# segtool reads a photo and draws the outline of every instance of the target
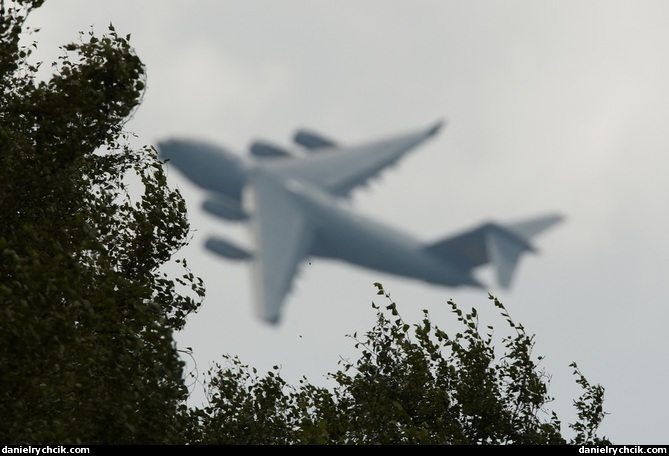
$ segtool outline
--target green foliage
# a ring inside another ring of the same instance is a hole
[[[276,371],[269,372],[266,377],[258,378],[256,369],[250,369],[237,358],[227,357],[227,364],[225,369],[218,365],[211,369],[219,374],[211,377],[209,400],[211,404],[203,409],[195,409],[191,411],[194,422],[188,441],[192,443],[219,444],[280,444],[294,439],[295,430],[291,422],[290,414],[295,406],[292,396],[283,393],[288,386]],[[224,432],[209,432],[209,430],[220,430]]]
[[[19,40],[27,15],[42,1],[3,2],[0,23],[0,283],[0,440],[6,443],[143,443],[168,442],[175,437],[178,423],[175,412],[186,397],[181,363],[171,334],[185,324],[186,315],[195,310],[203,293],[202,285],[188,270],[175,280],[161,272],[161,268],[187,240],[188,230],[184,201],[177,192],[169,191],[158,156],[150,146],[136,151],[126,145],[123,125],[141,101],[144,87],[144,68],[125,37],[120,37],[110,25],[108,35],[82,34],[80,42],[65,46],[49,80],[37,81],[38,64],[28,64],[31,48],[20,47]],[[185,296],[176,291],[184,284],[194,291]]]
[[[596,431],[602,420],[603,388],[591,386],[576,369],[577,381],[584,389],[584,394],[574,403],[578,413],[578,422],[569,425],[577,434],[569,440],[562,435],[560,419],[546,407],[552,399],[548,394],[548,376],[539,366],[540,359],[532,356],[533,338],[511,319],[503,305],[495,297],[489,296],[511,328],[511,334],[502,339],[503,355],[496,357],[491,325],[481,335],[476,309],[466,314],[454,302],[448,302],[463,331],[451,336],[432,324],[426,310],[421,324],[410,325],[402,320],[394,301],[383,307],[373,304],[377,312],[377,323],[364,337],[352,336],[361,357],[355,362],[342,361],[340,370],[330,376],[337,384],[333,390],[315,387],[303,379],[297,387],[287,385],[280,377],[278,368],[261,378],[234,358],[226,357],[232,363],[225,368],[218,366],[210,372],[208,407],[192,410],[196,419],[193,443],[365,444],[604,444],[609,440],[597,436]],[[378,283],[379,293],[389,297]]]
[[[608,440],[597,436],[597,430],[606,414],[603,410],[604,388],[599,385],[591,385],[583,375],[574,362],[569,366],[574,368],[574,374],[577,378],[576,382],[583,388],[583,393],[574,403],[577,410],[579,420],[569,426],[577,433],[572,443],[580,445],[600,444],[609,444]]]

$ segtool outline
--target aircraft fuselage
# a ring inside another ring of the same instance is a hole
[[[457,286],[462,285],[481,286],[468,271],[464,271],[442,258],[424,249],[421,242],[405,233],[361,215],[320,191],[292,180],[284,185],[306,214],[315,234],[314,244],[311,251],[311,255],[341,260],[367,268],[447,286]]]

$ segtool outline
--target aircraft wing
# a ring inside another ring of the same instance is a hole
[[[312,240],[312,235],[306,220],[295,204],[290,194],[276,178],[258,169],[251,177],[251,181],[244,198],[245,208],[251,215],[249,220],[252,237],[255,247],[255,253],[253,261],[253,269],[256,311],[260,318],[271,323],[277,323],[280,316],[282,303],[292,284],[300,262],[306,257]]]
[[[286,178],[305,182],[318,187],[332,194],[340,196],[348,196],[353,189],[366,183],[383,169],[395,163],[408,152],[438,132],[443,123],[439,122],[429,128],[353,147],[337,149],[333,153],[315,154],[303,160],[274,161],[263,165]]]

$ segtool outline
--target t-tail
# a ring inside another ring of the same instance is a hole
[[[474,229],[429,245],[425,248],[430,252],[444,258],[460,267],[469,270],[490,263],[495,270],[498,285],[504,288],[509,287],[521,256],[525,251],[537,252],[531,243],[532,239],[554,225],[563,220],[563,216],[555,215],[549,215],[520,222],[509,224],[486,223]]]

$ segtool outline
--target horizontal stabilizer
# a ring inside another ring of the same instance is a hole
[[[507,225],[504,226],[525,239],[530,239],[541,233],[547,229],[560,222],[563,221],[564,217],[560,215],[550,215],[541,217],[530,220]]]
[[[314,150],[333,147],[338,146],[335,142],[328,139],[319,134],[303,130],[299,130],[294,137],[294,142],[310,150]]]
[[[235,221],[242,221],[248,218],[247,214],[243,210],[240,204],[236,201],[223,195],[218,195],[204,201],[202,207],[206,212],[226,220]]]
[[[250,148],[250,153],[255,156],[260,158],[273,157],[287,158],[292,156],[291,153],[281,148],[271,144],[264,142],[257,141],[252,144]]]
[[[562,220],[561,216],[552,215],[503,226],[498,224],[488,223],[474,229],[427,246],[427,250],[446,259],[460,267],[470,269],[486,264],[491,263],[495,269],[498,284],[505,288],[509,287],[520,256],[526,251],[535,252],[534,247],[529,243],[530,239]]]
[[[231,243],[231,242],[218,238],[209,237],[205,243],[205,247],[209,250],[224,257],[235,260],[245,260],[251,258],[252,255],[246,250]]]

